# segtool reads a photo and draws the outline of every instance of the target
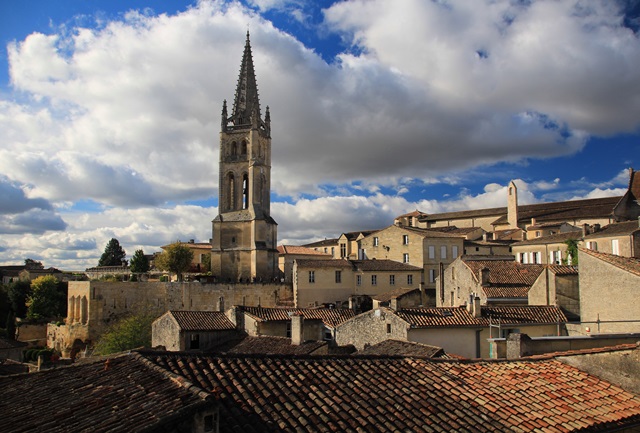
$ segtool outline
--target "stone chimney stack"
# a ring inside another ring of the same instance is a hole
[[[481,312],[480,297],[476,295],[473,299],[473,316],[477,318],[480,317],[481,317]]]
[[[482,286],[487,286],[489,285],[490,275],[490,271],[489,269],[485,267],[479,271],[479,280]]]
[[[291,316],[291,344],[296,346],[301,345],[304,341],[304,316],[300,313],[293,313]]]

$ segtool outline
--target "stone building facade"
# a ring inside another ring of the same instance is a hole
[[[279,276],[277,246],[277,224],[270,214],[271,154],[271,125],[269,107],[267,107],[264,120],[261,115],[259,98],[248,32],[232,112],[227,112],[226,99],[223,105],[220,138],[219,171],[219,213],[212,223],[212,246],[211,253],[212,273],[223,281],[231,282],[260,280],[270,281]]]
[[[111,282],[88,281],[84,282],[69,282],[68,303],[68,316],[64,325],[49,324],[47,331],[47,346],[68,354],[72,347],[79,348],[96,341],[108,328],[112,323],[128,314],[144,309],[160,316],[168,310],[223,311],[233,305],[241,305],[273,307],[278,306],[281,299],[289,299],[293,297],[291,285],[274,283],[236,284],[169,283],[153,282]]]

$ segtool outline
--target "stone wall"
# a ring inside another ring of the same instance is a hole
[[[450,307],[456,307],[468,303],[472,293],[480,297],[481,305],[487,305],[487,297],[481,286],[478,282],[478,277],[474,275],[461,259],[459,258],[443,271],[444,279],[444,297],[442,296],[439,278],[437,281],[435,292],[436,296],[436,304],[439,308],[443,306]]]
[[[32,324],[22,323],[17,326],[16,333],[16,340],[23,342],[28,343],[29,347],[41,346],[45,346],[47,343],[47,324]]]
[[[335,341],[338,346],[354,345],[357,350],[361,350],[370,345],[376,344],[388,339],[394,339],[403,341],[407,341],[408,324],[397,316],[384,309],[376,309],[361,314],[347,321],[336,327],[335,334]]]
[[[640,332],[640,305],[639,298],[640,276],[633,274],[581,251],[579,252],[580,282],[580,314],[583,327],[590,327],[590,333]]]

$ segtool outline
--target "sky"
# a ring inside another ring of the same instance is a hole
[[[343,1],[267,0],[226,1],[150,0],[1,0],[0,5],[0,215],[0,265],[22,264],[27,257],[64,270],[81,270],[95,265],[110,238],[117,238],[130,258],[138,248],[149,254],[176,240],[206,242],[211,238],[211,221],[217,216],[219,135],[223,100],[233,101],[246,34],[249,29],[261,105],[270,107],[272,126],[272,215],[278,223],[279,244],[298,245],[350,232],[391,226],[394,217],[417,209],[426,213],[505,206],[508,181],[516,180],[521,204],[623,195],[629,182],[629,167],[640,167],[640,0],[347,0]]]

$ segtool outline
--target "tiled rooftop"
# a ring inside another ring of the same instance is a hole
[[[503,298],[516,299],[521,299],[526,300],[528,297],[528,293],[530,289],[530,286],[510,286],[506,287],[495,286],[491,287],[484,287],[482,288],[484,292],[488,298],[497,299]]]
[[[237,328],[234,325],[227,317],[224,312],[202,311],[185,311],[173,310],[168,312],[176,321],[181,329],[184,331],[221,330],[233,330]]]
[[[303,245],[303,247],[313,248],[322,247],[328,246],[328,247],[332,246],[336,246],[338,243],[338,239],[336,238],[332,238],[330,239],[326,239],[318,241]]]
[[[324,308],[270,308],[241,306],[237,307],[257,320],[265,322],[272,321],[291,321],[291,314],[302,314],[305,320],[321,320],[326,326],[334,327],[343,322],[350,319],[355,316],[354,310],[346,309]]]
[[[522,264],[516,262],[512,259],[506,260],[476,260],[471,257],[465,256],[462,260],[472,273],[477,282],[480,271],[485,268],[489,269],[489,285],[494,286],[532,286],[535,282],[544,268],[544,265]]]
[[[565,265],[549,265],[549,270],[555,274],[558,275],[578,275],[579,271],[577,266]]]
[[[322,251],[307,247],[301,246],[283,245],[279,245],[277,248],[279,254],[290,254],[301,255],[328,256],[331,255]]]
[[[24,347],[28,345],[28,343],[22,342],[16,340],[4,338],[5,337],[0,337],[0,350],[5,349],[12,349],[22,347]]]
[[[552,306],[530,306],[481,306],[481,316],[476,318],[467,310],[466,306],[454,307],[416,308],[403,309],[396,312],[392,310],[385,310],[392,314],[396,314],[413,328],[456,327],[488,327],[491,322],[495,323],[499,320],[502,325],[552,324],[566,322],[567,318],[559,308]]]
[[[268,354],[273,355],[277,354],[282,355],[309,355],[325,347],[328,343],[324,341],[308,341],[298,345],[292,345],[291,338],[271,336],[245,336],[244,338],[228,341],[213,348],[210,352],[233,354]]]
[[[0,401],[0,429],[4,432],[45,432],[49,433],[86,432],[137,432],[159,428],[158,424],[169,423],[174,416],[191,411],[212,399],[209,393],[200,393],[197,387],[189,387],[184,379],[172,380],[173,375],[137,355],[131,355],[111,358],[107,369],[104,360],[20,375],[0,377],[0,387],[2,394]]]
[[[589,235],[585,236],[585,239],[593,239],[603,237],[615,236],[622,235],[630,235],[634,233],[640,232],[640,225],[638,220],[632,220],[632,221],[610,224],[602,228],[598,231]]]
[[[418,267],[396,261],[383,259],[363,260],[333,259],[329,260],[307,259],[298,259],[296,262],[299,268],[322,268],[351,269],[361,271],[420,271],[423,269]]]
[[[597,258],[601,260],[614,266],[627,271],[633,274],[640,276],[640,259],[620,256],[609,254],[591,250],[590,249],[580,248],[581,252]]]
[[[586,429],[601,431],[640,421],[640,399],[618,387],[556,360],[496,362],[435,361],[420,357],[362,356],[341,357],[225,356],[193,356],[182,354],[143,352],[143,356],[161,367],[220,397],[220,431],[267,432],[433,432],[437,431],[512,432],[532,431],[565,432]]]
[[[439,347],[418,343],[398,340],[388,339],[359,351],[354,355],[388,355],[411,356],[420,356],[430,358],[440,358],[447,357],[443,349]]]
[[[512,244],[513,247],[519,246],[534,245],[540,245],[562,243],[566,242],[568,240],[580,240],[582,237],[582,231],[572,231],[570,232],[558,233],[553,235],[545,236],[526,240],[518,242]]]

